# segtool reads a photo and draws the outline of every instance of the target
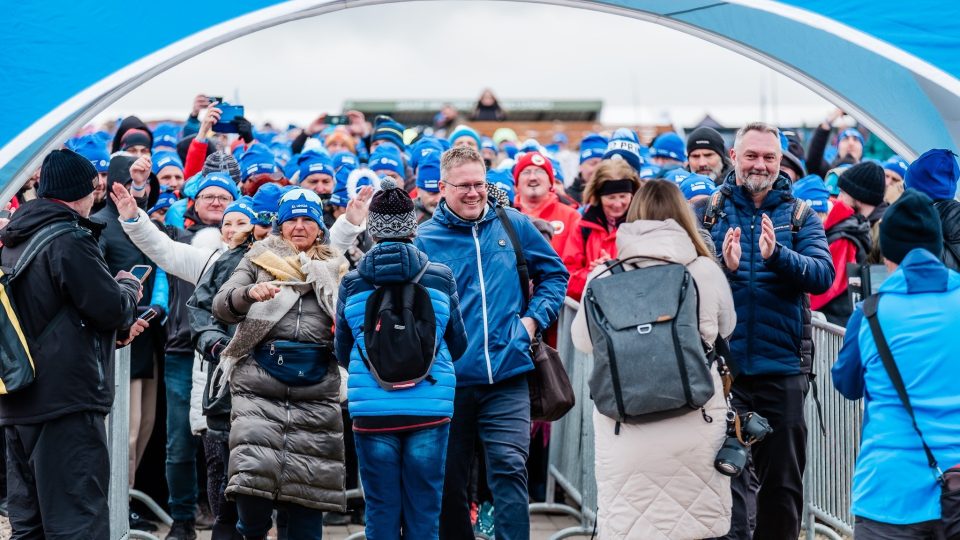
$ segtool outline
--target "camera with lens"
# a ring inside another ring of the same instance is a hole
[[[715,467],[720,473],[731,477],[735,477],[742,473],[747,461],[749,447],[763,439],[773,431],[766,419],[754,412],[750,412],[734,420],[728,431],[728,436],[725,440],[715,459]]]

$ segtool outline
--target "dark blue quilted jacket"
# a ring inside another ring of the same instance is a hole
[[[785,178],[780,179],[757,209],[749,194],[735,183],[734,175],[730,174],[721,188],[724,194],[723,206],[711,231],[718,254],[722,253],[723,236],[730,227],[740,227],[742,255],[738,270],[727,274],[733,295],[737,316],[737,324],[730,342],[733,364],[739,374],[749,375],[809,373],[811,348],[807,293],[819,294],[825,292],[833,282],[835,272],[821,220],[811,211],[806,212],[800,228],[795,234],[792,229],[792,217],[795,199],[784,186]],[[764,261],[760,254],[759,243],[762,214],[769,215],[774,225],[778,247],[769,260]]]

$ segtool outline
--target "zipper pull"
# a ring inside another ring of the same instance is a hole
[[[270,348],[270,353],[272,357],[275,353],[275,344],[273,343],[271,343]]]

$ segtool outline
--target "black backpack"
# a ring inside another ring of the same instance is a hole
[[[374,378],[383,389],[389,391],[411,388],[424,379],[436,383],[429,374],[434,362],[437,350],[436,319],[429,292],[419,282],[427,268],[426,264],[413,280],[406,283],[378,286],[366,301],[363,329],[365,348],[357,346],[358,352]]]
[[[81,230],[75,222],[56,222],[42,228],[30,238],[13,268],[0,268],[0,395],[11,393],[31,385],[35,378],[35,367],[28,340],[19,319],[10,288],[17,277],[23,273],[28,265],[56,238],[72,231]]]

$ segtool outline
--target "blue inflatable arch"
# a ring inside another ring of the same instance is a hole
[[[960,2],[936,0],[782,0],[538,0],[543,3],[594,10],[645,20],[687,33],[750,57],[793,79],[845,109],[909,159],[931,147],[960,148]],[[116,0],[70,0],[53,5],[42,2],[5,2],[4,30],[0,38],[0,201],[9,200],[44,154],[124,94],[163,71],[209,48],[264,28],[333,11],[386,3],[392,0],[207,0],[201,3],[181,0],[166,0],[148,13]]]

